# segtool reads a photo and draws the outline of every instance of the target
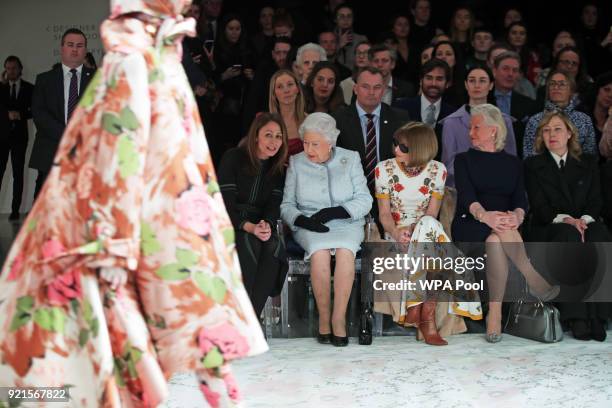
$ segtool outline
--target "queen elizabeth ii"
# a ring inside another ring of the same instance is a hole
[[[319,315],[319,342],[343,346],[348,345],[345,316],[355,273],[355,256],[364,237],[365,215],[371,210],[372,198],[368,189],[359,154],[336,146],[339,131],[333,118],[326,113],[313,113],[306,118],[298,130],[304,146],[304,151],[290,158],[281,210],[282,219],[292,228],[294,239],[305,249],[305,259],[311,260],[311,278]],[[330,302],[331,255],[335,255],[333,314]]]

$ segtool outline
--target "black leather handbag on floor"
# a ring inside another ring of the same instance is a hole
[[[553,343],[561,341],[563,337],[563,332],[560,320],[560,315],[558,309],[550,303],[545,303],[540,301],[532,302],[528,302],[524,300],[520,300],[511,306],[510,312],[504,330],[504,332],[515,336],[546,343]]]

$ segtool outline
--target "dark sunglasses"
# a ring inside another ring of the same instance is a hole
[[[404,144],[399,142],[396,138],[393,138],[393,146],[395,147],[399,147],[400,151],[405,154],[409,152],[409,147]]]

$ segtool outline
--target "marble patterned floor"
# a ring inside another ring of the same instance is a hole
[[[580,342],[567,335],[562,342],[555,344],[543,344],[507,335],[500,344],[487,344],[480,333],[452,336],[447,347],[432,347],[416,342],[414,337],[394,337],[376,338],[372,346],[359,346],[353,338],[348,348],[318,345],[313,339],[271,339],[269,353],[235,363],[234,370],[243,393],[246,407],[307,407],[328,408],[373,407],[388,408],[418,406],[451,408],[484,407],[506,408],[529,407],[546,408],[551,407],[612,408],[612,330],[606,342]],[[164,408],[191,408],[207,406],[199,392],[195,378],[189,375],[178,375],[172,379],[170,398]]]

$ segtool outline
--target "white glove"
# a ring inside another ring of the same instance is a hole
[[[125,269],[117,267],[100,267],[100,276],[109,283],[112,290],[115,290],[124,285],[127,281],[127,272]]]

